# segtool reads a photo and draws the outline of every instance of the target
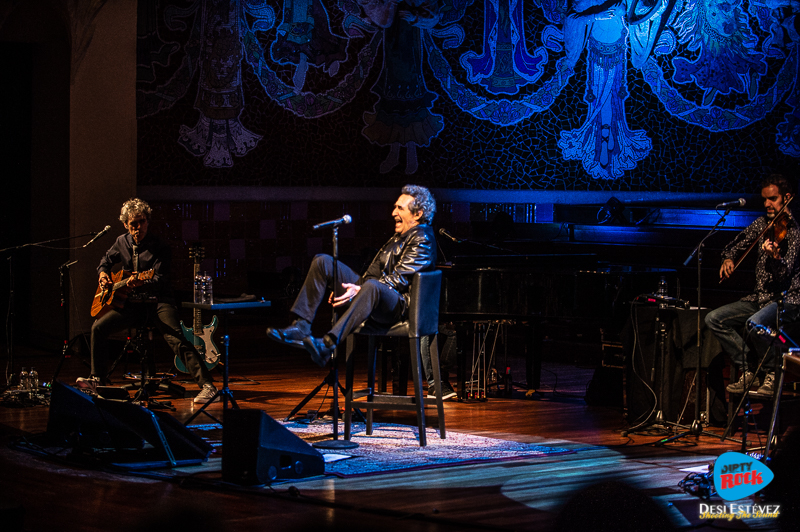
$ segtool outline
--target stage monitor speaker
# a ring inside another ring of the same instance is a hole
[[[321,453],[262,411],[251,409],[232,409],[225,411],[222,450],[222,476],[224,481],[244,485],[266,484],[278,479],[299,479],[324,474],[324,459]]]
[[[169,415],[161,412],[153,412],[130,402],[93,398],[57,380],[52,387],[50,409],[47,428],[47,437],[61,444],[66,444],[81,450],[95,449],[104,451],[100,456],[114,465],[134,469],[145,469],[196,464],[206,460],[213,447]]]
[[[56,381],[52,383],[49,413],[46,434],[54,443],[79,448],[141,449],[145,441],[132,430],[113,416],[108,415],[97,406],[91,397],[60,381]]]
[[[143,469],[157,467],[160,461],[165,467],[172,457],[178,466],[195,464],[205,461],[213,450],[213,446],[184,426],[173,417],[164,412],[152,411],[127,401],[117,401],[95,398],[94,403],[104,412],[122,422],[140,437],[152,445],[153,449],[143,459],[130,461],[124,467]]]

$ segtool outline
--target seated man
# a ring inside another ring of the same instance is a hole
[[[774,386],[774,375],[777,359],[771,335],[761,334],[766,328],[775,331],[778,320],[778,301],[782,299],[784,310],[782,318],[785,323],[797,321],[800,311],[800,264],[797,259],[800,248],[800,229],[788,208],[783,212],[787,218],[786,235],[781,242],[774,241],[775,236],[767,234],[755,242],[792,195],[793,188],[785,177],[774,173],[762,181],[761,189],[766,215],[758,218],[734,238],[722,251],[723,262],[720,271],[720,279],[727,279],[733,273],[735,266],[734,259],[738,258],[753,244],[757,245],[756,284],[754,292],[738,301],[716,309],[706,315],[705,322],[718,339],[722,348],[740,372],[740,379],[726,387],[730,393],[741,393],[753,386],[758,386],[760,382],[752,364],[748,366],[749,347],[739,332],[745,325],[749,336],[764,361],[762,367],[766,374],[762,385],[755,393],[762,395],[772,395]]]
[[[324,368],[337,344],[368,318],[380,323],[389,325],[400,321],[406,314],[409,302],[409,286],[415,273],[434,269],[436,254],[435,238],[431,225],[436,208],[434,198],[425,187],[406,185],[394,206],[395,235],[382,247],[364,274],[360,276],[339,261],[337,281],[345,290],[343,294],[329,299],[333,306],[342,312],[334,326],[321,338],[311,337],[311,324],[324,297],[328,285],[332,285],[332,256],[318,255],[314,258],[302,288],[290,310],[298,317],[292,325],[283,329],[267,328],[267,337],[284,344],[307,349],[314,362]]]
[[[123,204],[120,217],[127,233],[120,235],[101,260],[97,269],[99,276],[98,283],[101,289],[106,289],[113,284],[109,275],[114,265],[120,264],[123,270],[133,272],[146,272],[153,269],[152,278],[145,280],[133,276],[129,277],[126,285],[130,296],[141,296],[155,298],[155,306],[127,303],[121,308],[110,306],[101,312],[91,328],[91,377],[78,379],[78,387],[94,393],[98,384],[105,379],[107,371],[107,339],[110,334],[124,330],[142,322],[145,312],[152,312],[149,320],[161,333],[175,354],[180,357],[188,371],[202,390],[193,401],[203,404],[213,397],[217,391],[206,367],[192,343],[186,339],[180,327],[175,302],[168,279],[171,260],[171,249],[156,236],[148,231],[151,212],[150,206],[141,199],[133,198]]]

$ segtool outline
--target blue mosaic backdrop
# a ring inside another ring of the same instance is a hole
[[[493,189],[622,190],[693,192],[752,192],[754,180],[773,171],[795,174],[800,150],[797,104],[798,36],[792,4],[787,0],[736,2],[713,0],[404,0],[398,3],[379,0],[139,0],[138,87],[139,185],[398,186],[410,181],[437,187]]]

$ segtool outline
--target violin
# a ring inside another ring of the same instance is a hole
[[[790,221],[790,215],[787,208],[795,196],[791,195],[785,202],[783,206],[767,226],[735,263],[733,269],[727,277],[722,277],[719,282],[722,283],[725,279],[729,278],[757,243],[765,236],[775,244],[775,249],[772,254],[773,258],[779,258],[778,246],[782,240],[784,240],[787,234]]]
[[[786,237],[790,219],[788,213],[782,212],[781,214],[775,217],[772,227],[768,230],[766,235],[767,239],[773,242],[775,246],[775,249],[773,253],[773,258],[779,258],[779,253],[777,247]]]

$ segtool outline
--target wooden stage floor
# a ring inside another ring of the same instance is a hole
[[[700,499],[684,493],[677,483],[688,474],[680,469],[707,465],[724,451],[740,451],[740,443],[709,436],[687,437],[662,446],[655,445],[663,434],[622,434],[627,427],[622,407],[588,406],[583,398],[593,369],[551,362],[544,365],[541,393],[528,398],[519,386],[511,398],[494,398],[478,403],[446,402],[447,430],[522,442],[558,445],[578,451],[572,454],[524,460],[349,478],[325,477],[278,484],[264,488],[244,488],[220,484],[218,474],[177,482],[91,469],[50,461],[3,446],[0,450],[0,485],[6,513],[20,506],[24,509],[24,531],[61,529],[83,531],[176,529],[193,531],[308,530],[398,530],[409,531],[514,530],[553,530],[563,505],[581,489],[598,482],[616,480],[629,484],[653,500],[676,528],[715,529],[775,529],[778,523],[767,520],[700,521]],[[269,349],[269,355],[252,354],[231,360],[232,392],[240,407],[260,409],[281,420],[326,376],[303,351],[279,352]],[[47,406],[20,408],[0,407],[0,426],[4,444],[45,430],[49,410]],[[617,510],[614,503],[609,505],[605,528],[586,522],[586,529],[647,530],[641,519]],[[45,381],[52,375],[58,356],[19,352],[13,364],[17,367],[35,365]],[[62,367],[60,378],[69,383],[88,372],[75,356]],[[197,408],[190,399],[167,398],[176,408],[175,417],[183,423]],[[414,417],[404,413],[378,412],[377,421],[414,425]],[[320,395],[309,403],[305,410],[320,409]],[[211,405],[210,412],[222,416],[221,404]],[[429,426],[436,426],[434,410],[428,412]],[[720,435],[723,429],[711,427],[706,429]],[[208,423],[209,419],[201,415],[195,422]]]

